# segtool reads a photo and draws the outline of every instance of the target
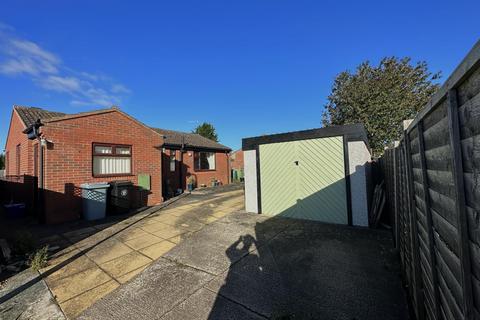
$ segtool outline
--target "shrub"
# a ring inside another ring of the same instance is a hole
[[[48,256],[48,245],[47,245],[33,253],[29,256],[29,259],[28,264],[31,268],[32,270],[37,271],[47,266]]]

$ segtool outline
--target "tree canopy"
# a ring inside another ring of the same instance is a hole
[[[5,168],[5,156],[2,152],[2,154],[0,154],[0,170],[6,169]]]
[[[344,71],[336,77],[324,111],[322,121],[324,126],[363,123],[368,133],[369,142],[376,156],[382,154],[385,146],[400,138],[403,120],[410,119],[425,105],[440,86],[434,81],[440,78],[440,73],[429,72],[427,63],[423,61],[412,64],[410,58],[385,57],[381,60],[378,66],[373,66],[368,61],[364,62],[357,67],[355,73]]]
[[[213,141],[218,142],[218,136],[215,128],[212,124],[205,122],[196,127],[193,131],[193,133],[197,133],[198,134]]]

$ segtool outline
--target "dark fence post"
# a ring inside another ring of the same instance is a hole
[[[425,307],[423,299],[423,286],[421,274],[420,257],[419,251],[418,228],[417,222],[418,220],[414,199],[413,172],[409,134],[404,130],[405,155],[406,165],[406,185],[408,193],[407,194],[408,210],[410,211],[410,215],[412,239],[412,245],[411,245],[413,264],[413,276],[415,283],[415,290],[417,318],[420,320],[425,318]]]
[[[398,198],[399,190],[399,178],[400,180],[399,171],[399,157],[398,152],[399,148],[397,145],[393,151],[394,156],[393,160],[394,172],[394,181],[395,185],[394,190],[394,199],[395,217],[396,229],[397,237],[396,235],[397,241],[397,248],[400,249],[401,235],[401,227],[400,223],[401,223],[399,208],[399,202]]]
[[[455,188],[455,194],[456,214],[458,223],[460,246],[460,258],[462,275],[463,303],[465,319],[473,319],[473,300],[471,270],[471,261],[469,247],[468,225],[464,187],[463,166],[460,134],[458,114],[458,110],[457,93],[455,89],[450,89],[447,95],[448,122],[452,160],[452,168],[453,180]]]
[[[438,275],[434,243],[433,222],[432,216],[428,182],[426,161],[425,152],[425,145],[423,133],[424,132],[423,125],[423,120],[420,120],[417,125],[417,129],[419,142],[419,148],[420,160],[422,175],[422,179],[424,198],[425,213],[427,221],[427,228],[430,256],[429,256],[432,275],[432,282],[434,298],[434,305],[435,319],[440,319],[440,296],[438,284]]]

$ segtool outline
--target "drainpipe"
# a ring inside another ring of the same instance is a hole
[[[180,150],[179,169],[179,186],[181,190],[182,188],[182,193],[185,189],[183,187],[183,156],[185,145],[185,138],[186,137],[182,136],[182,142]],[[185,187],[187,187],[186,184]]]
[[[38,138],[39,143],[38,154],[39,152],[38,158],[39,163],[38,165],[39,169],[38,174],[39,174],[38,181],[39,186],[38,191],[38,214],[39,218],[42,222],[46,222],[44,202],[44,150],[44,146],[46,146],[47,142],[46,138],[42,138]]]
[[[45,146],[47,142],[45,138],[44,139],[43,137],[38,139],[39,143],[39,188],[42,189],[44,188],[44,144]]]
[[[228,179],[228,184],[231,184],[232,182],[232,176],[231,167],[231,163],[230,159],[231,161],[230,155],[231,157],[231,152],[226,152],[227,159],[227,163]]]

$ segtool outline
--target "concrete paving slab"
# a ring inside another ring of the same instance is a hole
[[[83,255],[65,265],[51,274],[48,275],[48,279],[55,280],[70,276],[90,268],[96,267],[96,264],[90,259],[86,256]],[[49,266],[41,271],[44,272],[58,266],[51,261]]]
[[[168,260],[161,258],[153,263],[139,275],[112,293],[106,298],[99,300],[97,303],[80,315],[79,319],[120,319],[124,320],[133,319],[158,319],[179,304],[185,300],[212,279],[212,275]]]
[[[176,236],[190,232],[186,229],[182,229],[184,228],[170,226],[170,227],[157,231],[153,232],[154,235],[161,238],[165,239],[169,239]]]
[[[224,297],[260,314],[265,317],[269,318],[279,313],[279,310],[288,310],[288,307],[291,303],[290,298],[286,289],[282,284],[281,277],[275,281],[269,281],[260,277],[251,277],[248,275],[227,271],[210,282],[205,288],[213,291],[219,296]],[[256,282],[259,278],[264,281]]]
[[[137,238],[124,242],[127,246],[135,250],[139,250],[146,247],[159,242],[165,240],[152,234],[146,234],[148,235],[141,236]]]
[[[127,282],[134,277],[143,271],[148,265],[146,265],[139,268],[125,274],[115,279],[121,284],[125,283]]]
[[[148,233],[140,228],[129,228],[125,230],[116,235],[115,238],[123,242],[127,241],[132,240],[141,236],[144,236],[148,234]]]
[[[167,213],[163,214],[162,214],[154,218],[154,220],[170,225],[176,225],[176,224],[179,219],[179,217],[177,216],[171,215]]]
[[[176,209],[170,209],[165,211],[164,213],[167,214],[178,217],[183,216],[187,211],[188,210],[183,210],[175,208]]]
[[[118,282],[112,280],[105,283],[99,285],[83,293],[60,304],[61,307],[65,314],[69,319],[73,319],[86,309],[91,306],[94,302],[111,292],[119,286]]]
[[[172,226],[176,227],[180,227],[188,230],[194,232],[199,230],[205,226],[205,224],[200,222],[195,214],[184,214],[186,215],[180,217],[176,217],[175,223],[171,223]]]
[[[109,275],[97,267],[94,267],[65,278],[57,279],[51,279],[47,278],[46,281],[48,285],[58,302],[62,303],[91,289],[101,284],[108,282],[113,279]]]
[[[143,230],[149,233],[153,233],[170,227],[170,225],[160,222],[153,220],[153,223],[148,224],[141,227]]]
[[[100,264],[101,269],[112,277],[116,279],[122,276],[131,271],[135,270],[152,262],[153,260],[135,251],[132,252],[114,259],[106,263]]]
[[[96,263],[101,264],[126,254],[132,252],[132,249],[119,241],[115,239],[110,239],[97,245],[85,254]]]
[[[180,319],[185,320],[222,320],[226,319],[237,320],[255,320],[266,319],[254,313],[242,306],[222,297],[217,297],[216,293],[214,293],[206,289],[200,289],[186,300],[179,305],[160,319],[165,320],[176,320]]]
[[[225,211],[215,210],[212,214],[212,216],[219,218],[221,218],[225,216],[231,212]]]
[[[166,240],[163,241],[147,247],[140,250],[141,253],[154,260],[157,259],[163,255],[174,247],[177,244]]]
[[[52,255],[48,262],[49,266],[44,270],[49,269],[54,266],[66,261],[66,260],[70,259],[74,256],[80,254],[80,250],[79,250],[73,246],[70,246]]]
[[[38,278],[39,274],[29,269],[20,273],[9,279],[7,283],[0,291],[0,319],[7,320],[62,320],[66,318],[55,301],[44,281]]]
[[[176,244],[180,243],[181,242],[192,235],[193,234],[192,232],[188,232],[180,235],[175,236],[167,239],[167,240]]]
[[[254,234],[254,230],[248,225],[224,223],[220,220],[215,223],[207,226],[201,230],[193,234],[188,241],[182,242],[166,254],[165,257],[186,265],[194,267],[216,275],[220,274],[228,268],[232,262],[235,262],[252,250],[255,250],[255,242],[253,237],[241,238],[244,235]],[[233,244],[243,245],[237,250],[228,250]]]

